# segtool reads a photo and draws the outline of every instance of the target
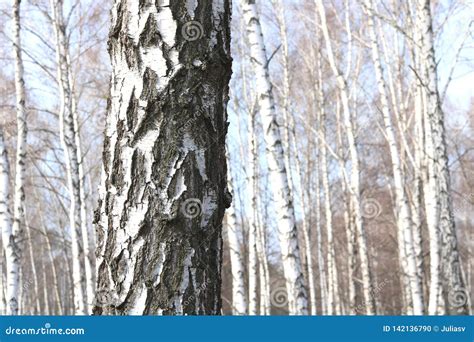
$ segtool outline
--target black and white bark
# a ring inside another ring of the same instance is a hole
[[[226,106],[228,98],[228,84],[231,73],[230,40],[230,0],[208,0],[196,2],[147,1],[121,0],[114,3],[112,10],[112,22],[108,45],[113,68],[106,126],[103,157],[103,175],[99,192],[99,207],[96,213],[97,251],[97,292],[94,313],[100,315],[114,314],[125,315],[159,314],[168,315],[191,314],[221,314],[221,301],[222,221],[225,208],[231,203],[226,189],[225,139],[227,124]]]
[[[289,186],[289,179],[285,163],[285,153],[282,146],[281,131],[277,120],[274,99],[268,69],[268,61],[263,36],[256,5],[254,0],[246,0],[243,7],[243,13],[246,26],[246,31],[250,46],[250,57],[255,75],[257,96],[264,135],[268,165],[269,177],[274,188],[274,199],[278,217],[277,223],[279,240],[282,257],[282,261],[288,296],[289,311],[291,315],[308,314],[308,304],[302,269],[293,202]]]
[[[5,251],[6,271],[6,278],[4,282],[6,286],[5,297],[5,301],[6,307],[4,312],[8,315],[18,314],[19,298],[19,264],[18,237],[12,233],[12,220],[9,206],[10,198],[10,169],[7,151],[3,134],[3,128],[0,126],[0,225],[2,237],[3,250]]]
[[[434,202],[427,215],[434,220],[433,225],[439,227],[439,237],[432,237],[440,243],[440,268],[441,298],[445,305],[445,312],[449,314],[469,314],[469,293],[465,287],[460,262],[457,237],[452,203],[450,177],[444,122],[444,115],[438,89],[437,65],[435,54],[430,0],[418,0],[417,5],[417,23],[420,52],[420,69],[418,75],[421,79],[426,101],[425,121],[427,150],[429,182],[428,188],[429,193],[435,195]],[[431,309],[435,311],[439,303],[433,305]],[[436,292],[432,295],[437,296]]]
[[[13,221],[9,244],[14,257],[12,261],[11,268],[8,272],[8,297],[9,307],[7,312],[13,315],[18,313],[18,290],[20,282],[19,278],[20,260],[19,260],[21,251],[18,240],[25,220],[24,213],[25,194],[24,190],[25,172],[27,133],[26,105],[25,104],[26,98],[23,61],[22,56],[21,33],[20,10],[20,0],[15,0],[13,4],[13,46],[15,66],[15,83],[16,105],[17,131],[16,161],[13,206]]]
[[[87,275],[84,269],[84,253],[81,209],[83,197],[81,194],[82,181],[80,173],[80,159],[77,141],[78,131],[74,100],[72,79],[70,67],[69,46],[65,20],[63,13],[63,0],[50,0],[52,24],[55,33],[57,74],[57,79],[59,90],[60,109],[59,110],[59,128],[61,145],[64,155],[67,180],[67,186],[70,204],[69,209],[69,223],[71,242],[74,313],[79,315],[87,314],[87,284],[86,286]]]
[[[231,205],[226,212],[227,234],[229,248],[232,277],[232,310],[234,315],[245,315],[247,312],[247,299],[246,297],[244,271],[245,269],[240,241],[242,237],[242,232],[240,228],[237,224],[237,219],[235,209],[235,205]],[[234,197],[233,188],[232,186],[233,182],[230,167],[227,173],[229,173],[228,180],[228,190],[232,197]]]

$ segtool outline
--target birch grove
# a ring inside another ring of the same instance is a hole
[[[0,314],[25,315],[472,315],[473,254],[472,235],[474,197],[472,187],[474,131],[472,8],[463,1],[285,0],[116,1],[68,0],[15,0],[0,2]]]

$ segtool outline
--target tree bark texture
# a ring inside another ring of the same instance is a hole
[[[227,130],[226,106],[228,99],[228,84],[231,74],[230,39],[230,0],[206,0],[193,3],[162,1],[147,1],[117,0],[112,9],[112,22],[108,45],[113,68],[103,156],[103,175],[99,193],[99,206],[95,216],[98,248],[97,253],[98,276],[95,314],[139,315],[146,314],[178,315],[183,314],[221,314],[221,303],[222,219],[231,199],[226,189],[225,137]]]

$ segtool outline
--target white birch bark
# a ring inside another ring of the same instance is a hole
[[[13,235],[12,228],[11,215],[9,207],[10,195],[10,188],[9,184],[10,173],[8,157],[3,134],[3,129],[0,127],[0,224],[2,236],[3,248],[5,252],[6,268],[6,309],[5,311],[7,315],[14,315],[18,314],[19,298],[19,259],[17,243],[17,236]]]
[[[27,218],[25,214],[25,228],[26,234],[27,244],[29,251],[28,255],[29,257],[29,261],[33,278],[34,306],[34,314],[38,315],[41,314],[41,309],[40,298],[39,287],[38,276],[33,249],[33,244],[31,232],[31,228]]]
[[[88,294],[83,292],[83,285],[85,285],[85,276],[82,265],[84,260],[84,252],[82,246],[83,240],[81,228],[81,194],[80,185],[81,181],[79,173],[79,164],[76,141],[76,125],[74,117],[74,110],[72,88],[68,58],[68,46],[64,23],[63,10],[63,0],[50,0],[52,16],[52,22],[55,34],[56,42],[57,79],[59,87],[60,106],[59,121],[60,140],[64,155],[67,177],[67,185],[69,193],[70,206],[69,211],[69,224],[71,240],[72,266],[73,291],[74,303],[74,313],[80,315],[87,314],[87,309],[84,300]]]
[[[293,315],[300,314],[307,314],[308,310],[307,298],[300,258],[294,210],[288,182],[288,176],[285,166],[280,129],[277,122],[274,101],[268,72],[266,51],[256,6],[254,0],[246,0],[244,6],[244,15],[250,47],[250,53],[256,80],[256,87],[263,127],[269,173],[272,185],[275,189],[274,196],[276,206],[279,239],[289,304],[289,313]]]
[[[407,260],[404,264],[407,268],[402,271],[408,276],[413,306],[413,313],[416,315],[422,315],[424,311],[422,287],[421,280],[418,273],[412,233],[413,225],[408,199],[405,190],[405,183],[403,177],[398,146],[390,112],[387,85],[384,78],[376,32],[373,11],[375,10],[372,0],[365,0],[365,4],[368,16],[367,16],[371,49],[378,89],[381,96],[380,98],[385,129],[385,136],[388,143],[391,157],[395,191],[395,200],[397,207],[397,227],[402,231],[401,235],[404,239],[399,242],[399,248],[404,250],[405,252],[402,258]]]
[[[0,315],[6,315],[7,304],[6,299],[6,281],[4,269],[4,262],[3,264],[4,259],[5,247],[2,241],[2,245],[0,249],[0,257],[2,261],[0,264]],[[2,199],[4,196],[3,190],[0,190],[0,233],[1,235],[5,226],[6,228],[6,224],[4,221],[5,217],[5,213],[3,212],[4,208],[4,203],[7,203]],[[0,183],[1,181],[2,175],[0,175]],[[4,170],[2,166],[0,169]]]
[[[19,279],[20,265],[20,255],[21,251],[18,242],[24,220],[24,202],[25,198],[24,187],[26,154],[27,131],[26,114],[25,99],[26,101],[24,78],[24,70],[22,56],[20,12],[20,0],[15,0],[13,4],[13,33],[15,69],[15,82],[16,104],[17,126],[17,140],[14,194],[13,224],[9,240],[10,247],[10,253],[7,257],[12,258],[8,278],[8,295],[9,307],[7,313],[13,315],[18,314],[18,301],[20,281]]]
[[[82,154],[82,146],[78,113],[76,104],[74,86],[72,76],[72,71],[69,53],[67,53],[67,64],[69,79],[69,83],[71,86],[71,91],[72,111],[74,126],[74,138],[78,163],[78,168],[77,173],[79,177],[79,195],[80,203],[79,207],[80,213],[80,228],[82,236],[82,243],[84,259],[84,271],[86,290],[86,295],[84,298],[85,311],[89,314],[92,312],[92,308],[95,289],[95,283],[92,270],[91,257],[91,239],[89,235],[89,228],[87,220],[87,214],[85,188],[84,157]]]
[[[232,310],[234,315],[245,315],[247,312],[247,303],[244,276],[244,265],[241,247],[239,239],[242,235],[242,233],[237,224],[237,220],[235,210],[235,203],[228,208],[226,213],[227,221],[227,234],[229,247],[231,267],[232,277]],[[228,189],[234,200],[233,185],[233,180],[230,168],[228,169]],[[228,157],[228,163],[230,163]]]
[[[326,115],[324,105],[323,83],[322,82],[320,61],[321,57],[318,52],[317,63],[317,87],[316,92],[318,120],[318,132],[319,146],[318,150],[320,151],[319,162],[320,167],[324,198],[324,205],[326,236],[327,242],[326,267],[327,271],[328,293],[327,314],[332,315],[336,313],[337,309],[340,305],[340,300],[338,296],[338,283],[335,259],[333,232],[331,197],[329,184],[328,167],[327,151],[326,130]]]
[[[51,315],[50,307],[49,302],[49,296],[48,289],[47,276],[45,264],[43,260],[41,269],[42,273],[42,281],[43,279],[42,285],[43,291],[44,307],[44,311],[41,313],[44,315]],[[44,254],[44,247],[43,249],[43,256]]]
[[[271,304],[270,281],[269,270],[266,246],[266,235],[264,223],[262,222],[261,215],[259,215],[257,211],[257,250],[259,262],[259,271],[260,293],[260,315],[271,315]],[[258,179],[256,185],[258,190]],[[259,202],[257,198],[257,203]]]
[[[247,172],[247,190],[250,194],[250,213],[248,218],[249,224],[248,246],[249,250],[249,264],[248,268],[249,278],[249,287],[248,291],[249,297],[249,315],[257,315],[258,313],[258,261],[257,246],[258,242],[257,219],[256,215],[257,211],[257,197],[256,178],[257,156],[255,130],[255,114],[251,111],[249,111],[248,133],[249,149],[250,147]]]
[[[57,307],[56,314],[61,315],[63,314],[63,301],[60,292],[59,284],[58,279],[58,274],[56,264],[54,259],[53,250],[50,237],[47,230],[46,226],[46,222],[43,213],[43,209],[41,203],[39,202],[39,216],[41,228],[41,231],[45,239],[45,247],[47,255],[48,260],[51,266],[51,272],[53,281],[52,285],[54,289],[54,295]],[[39,197],[35,187],[34,193],[37,200],[39,201]]]
[[[426,104],[425,123],[429,128],[429,133],[426,137],[427,144],[431,144],[432,148],[428,152],[430,175],[435,179],[430,186],[431,191],[436,194],[436,206],[437,212],[427,212],[427,216],[434,215],[437,219],[439,227],[441,246],[441,272],[442,294],[446,307],[446,312],[450,314],[468,314],[469,293],[465,287],[460,264],[457,238],[452,203],[450,177],[444,125],[444,114],[442,110],[438,89],[437,70],[437,63],[435,57],[430,0],[419,0],[417,9],[418,17],[417,21],[421,43],[421,59],[422,69],[420,74],[426,94]],[[455,299],[459,293],[466,298],[459,306]]]
[[[357,231],[357,237],[361,266],[364,300],[367,315],[371,315],[376,314],[374,300],[372,295],[373,291],[373,286],[368,254],[365,229],[361,210],[360,191],[360,171],[359,164],[360,164],[357,146],[349,103],[349,97],[347,83],[342,74],[338,68],[332,46],[329,30],[326,19],[326,12],[322,0],[316,0],[316,4],[321,20],[321,25],[329,62],[332,71],[336,79],[340,93],[343,111],[343,120],[348,141],[349,152],[351,161],[350,188],[350,192],[355,218],[355,224]]]
[[[288,183],[290,188],[290,192],[293,193],[294,189],[294,180],[292,175],[291,160],[291,137],[290,137],[292,129],[290,128],[291,124],[289,109],[290,95],[289,59],[289,48],[288,43],[286,21],[284,13],[284,6],[281,0],[272,0],[276,10],[282,49],[282,67],[283,71],[282,80],[282,101],[281,105],[283,117],[283,128],[282,140],[285,162],[285,166],[288,176]]]
[[[225,138],[227,127],[228,84],[231,73],[230,42],[230,2],[226,0],[200,1],[197,7],[187,7],[186,3],[122,0],[112,6],[112,20],[109,38],[109,52],[112,63],[111,93],[106,120],[103,161],[103,175],[99,191],[99,206],[95,217],[97,237],[97,292],[94,313],[100,315],[132,315],[159,314],[172,315],[197,314],[216,315],[221,313],[221,305],[222,221],[225,208],[230,205],[230,199],[226,192],[226,179]]]

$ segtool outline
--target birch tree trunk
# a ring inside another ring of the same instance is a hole
[[[72,265],[73,292],[74,302],[74,313],[80,315],[87,314],[87,310],[84,299],[87,298],[87,291],[85,295],[83,289],[86,280],[82,265],[84,260],[83,240],[81,228],[81,179],[79,173],[79,163],[77,146],[76,141],[76,125],[74,117],[74,110],[72,88],[68,57],[68,46],[63,13],[63,0],[50,0],[52,15],[52,22],[55,34],[56,42],[57,79],[59,87],[60,99],[59,128],[61,145],[63,150],[65,161],[70,204],[69,213],[69,222],[71,241]]]
[[[365,229],[361,210],[360,191],[360,164],[357,146],[349,103],[349,99],[347,83],[341,72],[338,68],[333,50],[326,18],[326,14],[322,0],[316,0],[316,4],[321,20],[321,26],[330,66],[333,73],[336,79],[340,92],[343,111],[343,120],[348,141],[349,152],[351,161],[350,187],[349,191],[354,212],[355,224],[357,231],[357,238],[361,264],[364,300],[367,314],[372,315],[376,313],[374,299],[372,295],[373,291],[373,286],[368,254]]]
[[[31,232],[31,228],[27,218],[25,214],[25,228],[26,234],[27,244],[29,251],[29,261],[32,273],[33,278],[34,294],[34,314],[38,315],[41,314],[41,310],[40,297],[39,288],[38,275],[36,267],[34,254],[33,249],[33,244]]]
[[[396,210],[397,214],[398,228],[401,232],[402,241],[399,241],[399,249],[405,251],[402,259],[406,259],[403,264],[407,267],[402,271],[407,274],[409,281],[413,306],[413,314],[418,315],[423,315],[424,309],[422,287],[422,283],[418,272],[413,240],[412,227],[413,223],[408,200],[405,190],[405,183],[403,177],[399,151],[397,143],[389,106],[389,100],[386,83],[384,78],[374,20],[373,16],[374,6],[372,0],[365,0],[365,6],[366,6],[371,49],[378,89],[381,96],[380,98],[384,123],[385,134],[389,147],[392,164],[392,170],[394,179]]]
[[[63,315],[63,302],[60,294],[58,278],[57,274],[58,274],[56,266],[54,259],[53,250],[50,237],[47,230],[46,226],[46,222],[43,213],[43,209],[40,202],[39,205],[39,220],[40,218],[41,231],[44,236],[45,240],[45,247],[47,254],[48,260],[51,266],[51,272],[53,281],[52,285],[54,289],[54,292],[57,308],[58,309],[56,313],[59,315]],[[37,193],[35,188],[35,197],[39,200]]]
[[[446,314],[468,314],[469,293],[465,287],[460,264],[457,238],[452,203],[450,184],[450,176],[444,126],[444,114],[441,107],[441,103],[438,90],[437,67],[435,56],[430,0],[419,0],[417,11],[419,20],[417,20],[421,43],[421,59],[422,69],[420,74],[426,94],[427,108],[425,117],[426,123],[429,128],[429,134],[426,138],[432,146],[428,153],[430,173],[435,179],[430,187],[436,195],[436,206],[437,212],[427,212],[428,216],[435,215],[439,227],[441,246],[441,267],[442,297],[446,306]]]
[[[261,218],[261,215],[258,215],[258,210],[261,206],[258,206],[257,211],[257,251],[259,262],[259,271],[260,293],[260,315],[271,315],[271,306],[270,279],[266,245],[266,235],[265,226]],[[258,178],[256,186],[258,190]],[[259,202],[257,199],[257,205]]]
[[[232,276],[232,310],[234,315],[245,315],[247,312],[247,303],[244,276],[244,265],[239,238],[242,234],[237,225],[237,221],[234,204],[228,208],[226,215],[227,221],[227,234],[229,247]],[[228,174],[228,190],[234,199],[233,186],[233,179],[229,167]]]
[[[248,253],[249,263],[248,269],[249,277],[248,283],[249,303],[249,315],[258,315],[258,285],[257,281],[258,277],[258,260],[257,247],[258,241],[257,218],[257,197],[256,178],[257,156],[255,130],[255,115],[252,110],[249,111],[248,134],[248,139],[250,147],[247,172],[247,184],[250,195],[250,213],[248,218],[249,224],[249,232],[248,241],[249,255]]]
[[[17,236],[13,235],[11,219],[11,215],[9,207],[10,193],[9,181],[10,177],[10,171],[8,157],[3,134],[3,130],[0,126],[0,220],[2,236],[3,248],[5,252],[6,268],[6,315],[14,315],[18,314],[19,298],[19,253],[17,245]]]
[[[86,294],[84,301],[85,309],[86,313],[91,313],[92,311],[93,300],[95,291],[94,286],[95,284],[92,270],[90,240],[89,231],[87,221],[87,214],[85,188],[84,157],[82,154],[82,147],[78,114],[75,98],[72,76],[72,70],[69,59],[69,53],[67,56],[69,75],[69,83],[71,86],[71,94],[72,108],[75,136],[74,134],[75,141],[78,164],[78,168],[77,172],[79,177],[80,219],[80,228],[82,236],[82,242],[84,258],[84,265],[86,290]]]
[[[8,294],[7,299],[9,303],[8,307],[7,314],[12,315],[18,314],[18,301],[20,281],[19,277],[20,267],[20,254],[21,252],[18,240],[21,234],[22,225],[24,222],[24,203],[25,197],[24,188],[25,170],[26,152],[27,134],[26,111],[25,103],[26,97],[25,93],[24,74],[21,45],[20,0],[15,0],[13,4],[13,37],[15,68],[16,116],[17,114],[17,140],[15,178],[13,223],[8,241],[9,247],[9,252],[7,252],[7,259],[10,259],[8,271]]]
[[[288,177],[284,159],[284,153],[281,142],[281,133],[276,118],[275,106],[268,71],[268,62],[256,5],[254,0],[246,0],[244,6],[244,15],[250,47],[250,55],[257,84],[256,88],[263,128],[270,179],[275,190],[274,196],[278,218],[278,232],[285,279],[288,296],[289,312],[292,315],[308,313],[307,297],[302,270],[293,203],[288,183]]]
[[[221,314],[220,287],[221,283],[222,240],[221,231],[224,209],[230,205],[230,197],[226,191],[225,137],[227,129],[226,105],[228,98],[228,84],[231,73],[230,40],[230,0],[201,1],[190,7],[183,3],[144,1],[122,0],[116,2],[112,9],[112,24],[108,43],[112,64],[111,94],[107,116],[103,160],[104,176],[99,190],[100,198],[96,218],[98,275],[95,314],[141,315],[146,314]]]

